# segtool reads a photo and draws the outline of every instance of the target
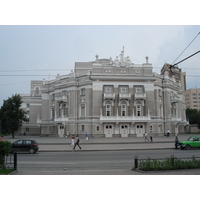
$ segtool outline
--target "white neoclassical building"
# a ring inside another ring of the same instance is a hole
[[[49,81],[32,81],[30,95],[28,96],[22,96],[24,102],[22,106],[28,112],[29,122],[24,124],[20,133],[29,134],[51,135],[63,137],[66,134],[84,134],[88,132],[90,136],[109,137],[142,137],[145,131],[150,132],[156,135],[163,135],[169,129],[171,133],[183,133],[186,124],[185,105],[185,101],[183,95],[183,90],[185,83],[181,70],[175,67],[171,68],[166,64],[162,67],[160,74],[154,73],[152,65],[146,56],[143,64],[136,64],[132,63],[129,57],[124,57],[124,47],[119,56],[114,59],[100,59],[97,54],[95,61],[87,62],[76,62],[74,72],[63,76],[59,75],[54,79]]]

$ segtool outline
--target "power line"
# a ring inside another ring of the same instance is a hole
[[[71,69],[45,69],[41,70],[43,69],[39,70],[41,69],[37,70],[39,69],[35,70],[28,70],[19,69],[15,70],[0,70],[0,72],[21,72],[26,71],[24,72],[31,71],[52,71],[65,70],[63,71],[68,70],[73,70]]]
[[[5,74],[7,75],[0,75],[1,76],[44,76],[42,77],[46,76],[50,77],[51,76],[58,76],[56,75],[9,75]]]
[[[183,53],[191,44],[198,36],[200,33],[200,31],[197,35],[189,44],[183,51],[175,60],[172,64],[173,66],[174,63]]]

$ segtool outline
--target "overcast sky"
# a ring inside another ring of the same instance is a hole
[[[11,21],[19,15],[16,15],[4,23],[0,20],[0,36],[0,107],[4,100],[16,93],[23,94],[30,94],[30,80],[54,79],[58,72],[61,75],[67,74],[74,69],[75,62],[81,62],[94,61],[96,53],[101,58],[114,58],[120,54],[123,45],[125,49],[125,56],[129,56],[132,62],[136,64],[141,64],[145,62],[145,57],[149,55],[149,61],[153,66],[153,71],[159,73],[165,62],[172,63],[197,35],[200,31],[200,25],[107,25],[9,25],[7,26],[3,24],[15,24]],[[199,79],[200,77],[200,54],[198,54],[179,65],[180,68],[187,73],[187,88],[193,88],[200,87]],[[177,62],[200,50],[200,34],[181,56],[177,60]],[[100,24],[106,24],[107,20],[111,24],[123,24],[121,18],[125,23],[127,18],[123,19],[120,14],[118,19],[112,22],[109,17]],[[42,24],[54,24],[54,17],[49,23],[43,23],[44,15],[34,23],[30,20],[17,24],[41,24],[38,22],[42,21]],[[107,15],[103,12],[98,10],[96,15]],[[130,11],[129,5],[127,6],[124,15]],[[118,4],[117,10],[113,9],[115,14],[120,9]],[[145,15],[145,21],[148,24],[148,16]],[[76,21],[71,24],[83,24]],[[5,12],[2,14],[9,16],[9,13]],[[99,20],[87,24],[94,24]],[[106,11],[111,10],[106,6]],[[138,14],[137,9],[133,13]],[[92,14],[96,14],[93,9]],[[27,19],[24,15],[22,19]],[[81,14],[78,19],[81,19]]]

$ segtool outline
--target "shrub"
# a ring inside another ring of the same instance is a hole
[[[0,141],[0,169],[5,169],[5,156],[9,154],[12,148],[11,143],[12,142],[6,141]]]
[[[158,160],[149,158],[147,160],[143,160],[139,162],[138,168],[139,170],[148,171],[154,171],[165,170],[182,169],[187,169],[200,168],[200,160],[197,160],[193,155],[192,159],[188,160],[184,160],[178,159],[174,157],[170,157],[162,160]]]

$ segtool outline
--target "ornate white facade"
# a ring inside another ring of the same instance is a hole
[[[38,108],[33,102],[29,103],[30,109],[35,105],[34,115],[22,129],[26,126],[27,134],[31,133],[31,127],[27,128],[30,124],[38,126],[38,131],[31,134],[53,135],[63,137],[64,134],[83,134],[87,131],[90,136],[117,137],[132,137],[130,136],[142,137],[145,131],[150,132],[156,135],[163,135],[168,129],[173,133],[183,133],[186,124],[185,107],[180,77],[181,71],[179,70],[174,74],[164,65],[160,75],[153,73],[153,66],[149,63],[147,55],[144,64],[136,64],[132,63],[129,57],[124,57],[124,47],[119,56],[112,60],[112,58],[106,59],[100,59],[97,54],[95,61],[89,62],[76,62],[74,72],[63,76],[58,75],[55,80],[47,81],[33,81],[31,85],[31,95],[30,99],[24,98],[24,105],[33,98],[35,93],[40,94],[40,102],[37,102]]]

